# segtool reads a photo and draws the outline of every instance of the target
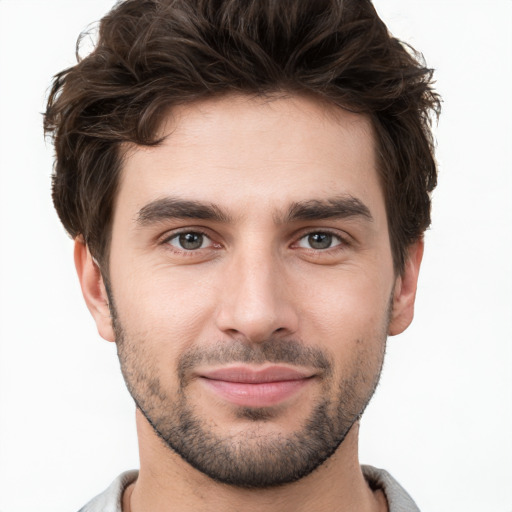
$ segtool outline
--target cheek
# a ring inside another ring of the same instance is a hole
[[[335,362],[335,382],[353,378],[362,379],[361,383],[362,389],[367,389],[364,382],[371,387],[375,377],[379,372],[384,354],[389,316],[389,307],[392,286],[388,283],[385,287],[382,283],[375,284],[378,279],[367,278],[359,273],[351,278],[344,274],[343,279],[333,279],[310,295],[309,307],[305,310],[301,336],[305,343],[314,344],[330,352]]]
[[[306,281],[297,295],[302,303],[307,306],[303,309],[303,317],[313,322],[312,327],[332,339],[346,340],[365,337],[381,333],[383,324],[387,324],[389,304],[393,287],[391,278],[384,279],[377,273],[373,276],[367,273],[343,270],[338,272],[334,271],[328,277],[321,280],[315,280],[314,275]]]
[[[213,285],[208,277],[194,271],[191,266],[190,271],[160,268],[144,273],[143,269],[131,273],[133,278],[115,281],[114,295],[120,322],[127,333],[138,338],[150,339],[153,344],[161,343],[165,345],[170,343],[174,346],[185,347],[201,336],[206,326],[206,319],[211,317],[215,302],[214,300],[215,292]]]

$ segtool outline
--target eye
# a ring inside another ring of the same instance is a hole
[[[335,235],[328,232],[314,232],[306,235],[301,238],[298,243],[298,246],[304,248],[318,250],[325,250],[339,245],[342,243],[342,239],[338,236]]]
[[[208,247],[213,243],[207,236],[202,233],[198,232],[183,232],[174,235],[167,240],[168,244],[179,249],[188,251],[192,251]]]

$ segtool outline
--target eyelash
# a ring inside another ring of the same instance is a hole
[[[191,234],[200,235],[204,237],[210,241],[211,245],[221,247],[221,244],[213,242],[212,237],[208,233],[203,230],[197,228],[191,229],[190,228],[178,231],[166,236],[161,240],[160,244],[164,246],[170,250],[181,255],[189,256],[193,256],[201,250],[206,248],[191,249],[187,249],[183,248],[175,247],[169,243],[173,240],[178,238],[182,235]]]
[[[320,255],[328,252],[332,253],[338,251],[344,250],[351,245],[350,244],[347,238],[339,234],[339,232],[334,232],[330,230],[326,229],[316,229],[301,234],[301,235],[293,245],[293,248],[297,247],[300,248],[299,243],[303,240],[312,235],[326,235],[330,236],[338,241],[336,245],[322,249],[318,249],[302,247],[302,248],[312,252],[312,253]]]
[[[293,249],[305,249],[311,253],[320,255],[327,253],[331,253],[344,250],[351,245],[346,236],[341,236],[338,232],[334,232],[327,229],[317,230],[319,229],[301,233],[290,246]],[[212,247],[221,248],[222,245],[213,241],[211,236],[206,232],[198,228],[194,229],[189,228],[175,232],[162,239],[161,243],[174,252],[184,255],[193,256],[198,253],[201,249],[206,249]],[[196,249],[186,249],[173,246],[170,242],[179,236],[190,234],[200,235],[206,238],[210,241],[210,247],[200,247]],[[300,242],[312,235],[327,235],[338,241],[336,245],[322,249],[317,249],[309,247],[300,247]]]

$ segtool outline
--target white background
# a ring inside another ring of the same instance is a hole
[[[377,0],[375,5],[393,33],[423,51],[429,65],[437,69],[438,88],[444,98],[444,112],[437,130],[440,183],[434,195],[433,227],[428,233],[414,324],[404,335],[390,339],[382,383],[362,422],[361,461],[388,469],[414,497],[423,512],[512,512],[512,95],[512,0]],[[45,94],[53,74],[74,63],[74,45],[78,33],[108,10],[113,0],[0,0],[0,410],[0,511],[73,512],[107,486],[119,472],[138,465],[133,407],[119,372],[114,346],[100,339],[81,297],[72,261],[72,245],[59,223],[50,201],[51,146],[44,143],[41,125]]]

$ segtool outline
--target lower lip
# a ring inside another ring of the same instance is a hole
[[[209,379],[203,377],[202,381],[219,396],[235,405],[249,407],[267,407],[277,405],[294,395],[311,380],[305,379],[259,383],[243,383]]]

